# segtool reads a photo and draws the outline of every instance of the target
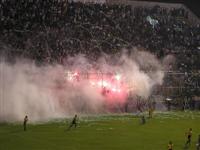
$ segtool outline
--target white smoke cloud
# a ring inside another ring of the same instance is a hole
[[[113,57],[105,55],[95,62],[91,62],[82,55],[78,55],[74,57],[67,58],[65,65],[49,65],[37,66],[30,61],[24,60],[17,60],[15,64],[10,64],[4,61],[0,61],[0,89],[1,93],[0,106],[0,122],[5,121],[19,121],[23,120],[24,116],[28,115],[31,121],[36,121],[47,120],[52,118],[72,116],[76,113],[86,113],[84,114],[93,113],[102,113],[107,111],[105,107],[105,98],[96,88],[89,85],[87,80],[81,80],[73,85],[68,83],[65,78],[65,74],[66,70],[78,70],[81,72],[94,72],[94,70],[105,73],[109,72],[113,72],[121,74],[129,89],[137,95],[146,98],[150,95],[154,86],[162,84],[164,74],[162,71],[162,66],[158,59],[153,55],[147,52],[136,50],[138,49],[133,49],[131,54],[129,54],[125,51],[120,55]],[[151,70],[149,73],[144,70]]]

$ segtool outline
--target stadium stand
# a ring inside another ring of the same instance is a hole
[[[149,6],[144,6],[145,2],[137,3],[128,0],[126,4],[121,1],[115,2],[110,1],[105,3],[102,1],[97,3],[61,0],[48,0],[44,1],[38,0],[18,0],[13,1],[5,0],[0,3],[0,41],[4,46],[1,47],[1,51],[8,59],[16,57],[29,58],[44,63],[58,62],[62,64],[65,57],[75,55],[79,53],[85,54],[89,58],[95,60],[99,57],[101,53],[116,54],[120,52],[122,48],[130,49],[135,46],[149,51],[153,53],[161,59],[168,55],[174,55],[177,59],[176,68],[171,67],[173,71],[185,73],[181,77],[177,76],[174,80],[178,78],[182,85],[189,87],[195,95],[199,93],[199,86],[200,80],[199,76],[200,62],[200,29],[199,20],[188,8],[181,4],[149,3]],[[169,85],[172,78],[168,75],[165,79]],[[170,86],[174,86],[175,82],[171,82]],[[191,22],[192,15],[195,18]]]

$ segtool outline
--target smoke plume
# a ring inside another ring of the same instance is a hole
[[[70,70],[75,71],[79,71],[80,73],[91,72],[95,72],[108,73],[112,72],[120,74],[127,87],[127,93],[130,91],[136,95],[146,98],[151,95],[152,89],[157,85],[162,85],[164,74],[162,71],[162,66],[159,60],[153,55],[147,52],[139,51],[135,48],[130,52],[125,51],[115,56],[102,55],[96,62],[92,62],[83,55],[79,55],[67,58],[63,65],[55,64],[53,65],[47,64],[39,66],[29,60],[18,60],[14,63],[9,63],[5,61],[0,61],[0,122],[5,121],[19,121],[23,120],[24,116],[28,115],[31,121],[35,121],[48,120],[54,118],[67,117],[79,113],[77,114],[103,113],[107,112],[105,105],[106,101],[105,97],[94,87],[89,84],[87,80],[80,79],[79,83],[69,84],[66,80],[66,72]]]

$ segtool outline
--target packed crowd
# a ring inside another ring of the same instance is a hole
[[[181,72],[198,73],[200,61],[199,59],[200,53],[198,46],[200,46],[200,26],[191,24],[188,18],[188,12],[182,8],[176,8],[168,9],[157,6],[151,8],[137,7],[133,7],[129,5],[121,4],[105,4],[73,2],[69,2],[65,0],[16,0],[12,1],[4,0],[0,4],[0,42],[4,48],[2,52],[10,58],[14,56],[30,58],[39,62],[56,62],[61,63],[66,56],[72,56],[78,53],[84,54],[91,59],[97,60],[101,53],[114,54],[120,53],[122,48],[126,48],[130,50],[134,46],[154,53],[157,57],[162,59],[165,55],[172,54],[177,58],[176,66],[175,70]],[[197,84],[196,81],[193,83],[193,76],[189,78],[184,76],[186,84]]]

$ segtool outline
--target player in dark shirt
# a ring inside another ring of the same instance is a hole
[[[23,126],[25,132],[27,128],[26,128],[28,120],[28,116],[26,115],[24,119]]]
[[[77,126],[77,122],[78,118],[77,115],[75,115],[68,129],[68,130],[72,128],[74,125],[75,129]]]
[[[146,122],[145,116],[143,114],[141,117],[141,124],[145,124]]]

